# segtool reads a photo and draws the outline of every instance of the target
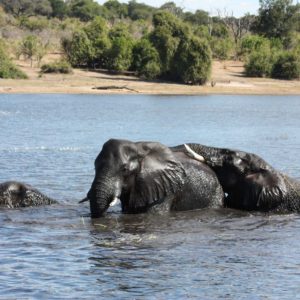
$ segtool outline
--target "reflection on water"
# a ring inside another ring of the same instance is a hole
[[[0,95],[0,182],[12,179],[30,183],[61,203],[53,206],[0,211],[0,299],[44,298],[61,299],[110,299],[296,299],[300,291],[300,249],[299,234],[300,220],[298,214],[274,215],[254,214],[227,209],[169,213],[165,215],[121,215],[119,207],[114,208],[103,218],[90,221],[88,205],[78,205],[77,201],[85,196],[93,177],[93,162],[103,143],[110,137],[125,138],[133,140],[157,140],[170,145],[194,141],[212,145],[238,148],[260,154],[274,166],[300,179],[300,123],[299,119],[300,105],[297,97],[210,96],[200,97],[99,96],[56,95]]]

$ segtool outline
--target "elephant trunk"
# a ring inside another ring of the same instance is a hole
[[[115,198],[120,196],[121,191],[121,187],[120,180],[112,177],[103,177],[99,178],[95,178],[91,188],[86,197],[90,200],[90,204],[91,216],[93,218],[97,218],[101,216],[108,208],[110,204]]]

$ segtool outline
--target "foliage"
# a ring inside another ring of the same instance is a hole
[[[211,53],[210,48],[207,42],[196,37],[193,36],[186,39],[182,39],[177,50],[174,58],[174,62],[177,62],[172,65],[173,75],[176,81],[192,84],[204,84],[208,79],[210,74],[211,68]]]
[[[152,7],[142,3],[138,3],[134,0],[130,0],[128,4],[128,17],[133,20],[138,20],[140,19],[147,20],[151,19],[155,9]]]
[[[194,13],[185,13],[184,20],[185,21],[192,23],[194,25],[208,25],[210,22],[210,18],[208,12],[207,12],[203,10],[195,10],[197,11],[193,14]]]
[[[255,51],[256,52],[257,52],[264,49],[269,49],[270,47],[270,42],[268,39],[258,35],[249,35],[245,37],[244,37],[241,42],[241,47],[240,52],[241,50],[241,55],[246,56]]]
[[[164,10],[178,17],[182,17],[184,13],[183,14],[183,9],[177,6],[176,5],[174,2],[167,2],[161,6],[160,9],[160,10]]]
[[[257,51],[253,51],[249,56],[245,65],[245,68],[246,76],[253,77],[263,77],[270,76],[272,68],[272,58],[269,49],[261,49]]]
[[[129,39],[129,41],[126,37],[120,36],[122,37],[117,37],[112,40],[112,45],[108,52],[108,68],[112,70],[121,71],[123,71],[128,70],[132,63],[132,54],[133,44],[132,40]]]
[[[92,20],[95,16],[97,16],[101,15],[101,9],[100,5],[92,0],[70,0],[69,7],[70,11],[69,16],[78,18],[82,21],[88,21]]]
[[[189,35],[190,30],[189,30],[188,26],[184,25],[180,20],[173,15],[169,13],[164,11],[160,11],[153,16],[153,21],[154,29],[151,33],[149,37],[151,42],[158,52],[160,57],[161,65],[162,76],[166,78],[170,77],[170,71],[177,48],[181,40]]]
[[[51,16],[54,17],[61,19],[62,19],[67,16],[68,12],[68,7],[65,1],[61,0],[48,0],[50,3],[52,9],[52,13]]]
[[[299,18],[299,5],[293,5],[293,0],[260,0],[259,14],[256,21],[253,26],[253,30],[257,33],[265,36],[269,38],[279,38],[283,39],[287,37],[289,33],[293,30],[295,25],[297,24],[296,19],[298,15]]]
[[[103,4],[103,5],[107,10],[108,14],[107,18],[110,20],[123,19],[127,17],[128,15],[128,7],[126,4],[122,3],[120,3],[116,0],[108,0],[108,1]]]
[[[106,21],[100,17],[96,17],[93,21],[88,24],[84,29],[90,44],[93,49],[94,50],[89,52],[93,54],[91,58],[94,66],[106,67],[107,63],[107,58],[108,52],[111,46],[111,42],[108,36],[108,27]]]
[[[46,53],[47,47],[47,45],[44,45],[38,37],[34,35],[28,35],[21,41],[19,45],[18,52],[19,56],[22,55],[27,59],[31,59],[31,65],[32,67],[33,60],[36,59],[39,63],[43,57]]]
[[[73,67],[77,67],[82,66],[84,67],[91,66],[93,61],[95,57],[95,51],[93,47],[92,43],[85,32],[85,31],[81,30],[73,33],[71,40],[66,38],[62,40],[62,47],[66,56],[67,60],[70,62]]]
[[[42,17],[21,17],[19,18],[20,26],[21,28],[25,28],[30,30],[31,31],[41,31],[50,27],[48,20],[46,18]]]
[[[294,53],[286,51],[279,54],[272,68],[271,76],[274,78],[291,80],[292,79],[296,79],[300,78],[300,60],[299,56],[295,53]]]
[[[132,69],[138,72],[138,75],[143,78],[149,79],[153,79],[159,76],[161,71],[160,64],[159,55],[156,49],[152,45],[148,39],[142,39],[136,43],[133,48],[133,58]]]
[[[10,59],[8,55],[5,50],[5,46],[3,42],[0,39],[0,78],[22,79],[27,79],[27,75],[16,66]]]
[[[44,15],[49,16],[52,12],[52,8],[48,0],[0,0],[0,4],[5,10],[7,12],[15,16],[16,17],[25,16]]]
[[[232,41],[228,38],[218,39],[220,38],[213,37],[210,42],[211,50],[212,48],[213,57],[221,60],[225,60],[229,58],[231,51],[232,53],[233,46]]]
[[[68,74],[72,73],[72,68],[70,64],[67,61],[63,60],[59,60],[52,63],[45,64],[41,66],[41,73],[57,73]]]

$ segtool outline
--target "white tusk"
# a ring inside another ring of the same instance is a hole
[[[119,201],[119,198],[115,197],[111,203],[110,204],[111,207],[116,205]]]
[[[195,152],[186,144],[184,144],[185,147],[188,153],[188,155],[196,160],[200,161],[201,162],[205,162],[205,161],[204,157],[200,155]]]

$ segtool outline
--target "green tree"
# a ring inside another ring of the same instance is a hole
[[[251,52],[251,53],[248,57],[245,66],[245,70],[246,76],[251,77],[269,77],[271,73],[273,63],[273,59],[269,48],[261,48],[261,49]]]
[[[112,40],[112,45],[108,52],[108,68],[112,70],[120,71],[124,71],[128,70],[132,63],[132,55],[133,43],[131,39],[128,39],[124,37],[117,37]]]
[[[26,79],[27,75],[22,71],[12,62],[7,53],[5,50],[7,48],[4,42],[0,39],[0,78],[4,78],[21,79]]]
[[[152,19],[151,18],[155,10],[153,7],[147,5],[142,3],[138,3],[134,0],[130,0],[128,4],[128,16],[133,20],[137,20],[141,19],[146,20]]]
[[[92,22],[91,22],[84,28],[84,32],[85,32],[90,42],[91,46],[93,49],[94,60],[93,61],[94,66],[106,67],[107,63],[107,58],[108,52],[111,46],[111,42],[109,38],[108,37],[108,27],[106,21],[101,17],[95,17]]]
[[[142,39],[136,43],[133,48],[133,60],[131,68],[136,71],[137,71],[139,76],[148,79],[153,79],[157,78],[160,74],[161,69],[160,66],[160,62],[159,55],[156,49],[152,45],[148,39]]]
[[[23,56],[31,61],[31,68],[33,64],[33,60],[36,59],[39,64],[41,60],[46,53],[47,49],[47,45],[43,45],[43,44],[40,38],[34,35],[28,35],[20,42],[19,47],[18,54]]]
[[[195,25],[206,25],[210,24],[210,18],[208,12],[207,12],[203,10],[196,10],[196,12],[194,13],[186,13],[184,19],[186,21],[191,23]]]
[[[211,48],[213,53],[213,57],[221,60],[225,60],[229,58],[231,51],[232,53],[233,48],[233,44],[230,38],[220,38],[212,37],[210,41]]]
[[[269,38],[279,38],[283,39],[287,37],[297,23],[296,20],[297,16],[299,16],[299,5],[293,5],[291,0],[260,0],[259,14],[253,26],[253,30],[257,33],[265,36]]]
[[[273,65],[271,75],[274,78],[291,80],[292,79],[299,79],[300,77],[300,60],[299,56],[295,53],[287,51],[280,53],[277,58]]]
[[[62,19],[66,17],[68,13],[68,8],[66,3],[62,0],[47,0],[49,1],[52,8],[52,17],[56,17],[60,19]]]
[[[173,76],[175,76],[175,80],[185,83],[192,84],[204,84],[208,79],[210,75],[211,69],[211,53],[209,45],[207,41],[198,38],[193,36],[186,39],[182,39],[177,50],[176,54],[174,58],[174,62],[172,66]]]
[[[128,5],[121,3],[117,0],[109,0],[102,5],[108,10],[109,14],[108,18],[113,21],[116,19],[123,19],[127,17],[128,15]]]
[[[50,15],[52,12],[52,8],[48,0],[0,0],[0,4],[4,9],[7,12],[15,16],[15,17],[26,16],[33,16],[37,14],[44,15]]]
[[[257,51],[255,52],[262,50],[266,49],[266,50],[270,49],[270,40],[262,36],[256,35],[249,35],[245,37],[244,37],[241,42],[241,55],[245,57],[252,53],[252,52]]]
[[[71,39],[66,39],[66,38],[62,40],[62,47],[64,51],[66,57],[73,67],[77,67],[79,66],[83,67],[92,66],[94,62],[95,58],[95,51],[93,46],[90,40],[85,32],[82,29],[81,31],[77,31],[73,33]]]
[[[183,9],[177,6],[176,5],[174,2],[167,2],[161,6],[160,9],[160,10],[164,10],[178,17],[182,17],[183,15]]]
[[[174,56],[181,39],[185,38],[189,35],[190,31],[189,27],[173,15],[165,11],[158,11],[153,17],[153,21],[154,29],[151,33],[149,37],[150,41],[157,50],[159,54],[161,63],[161,68],[162,76],[166,78],[171,77],[170,70]]]
[[[69,6],[70,12],[70,16],[73,17],[78,18],[82,21],[88,21],[92,20],[95,16],[97,16],[101,15],[101,9],[100,5],[92,0],[70,0]]]

